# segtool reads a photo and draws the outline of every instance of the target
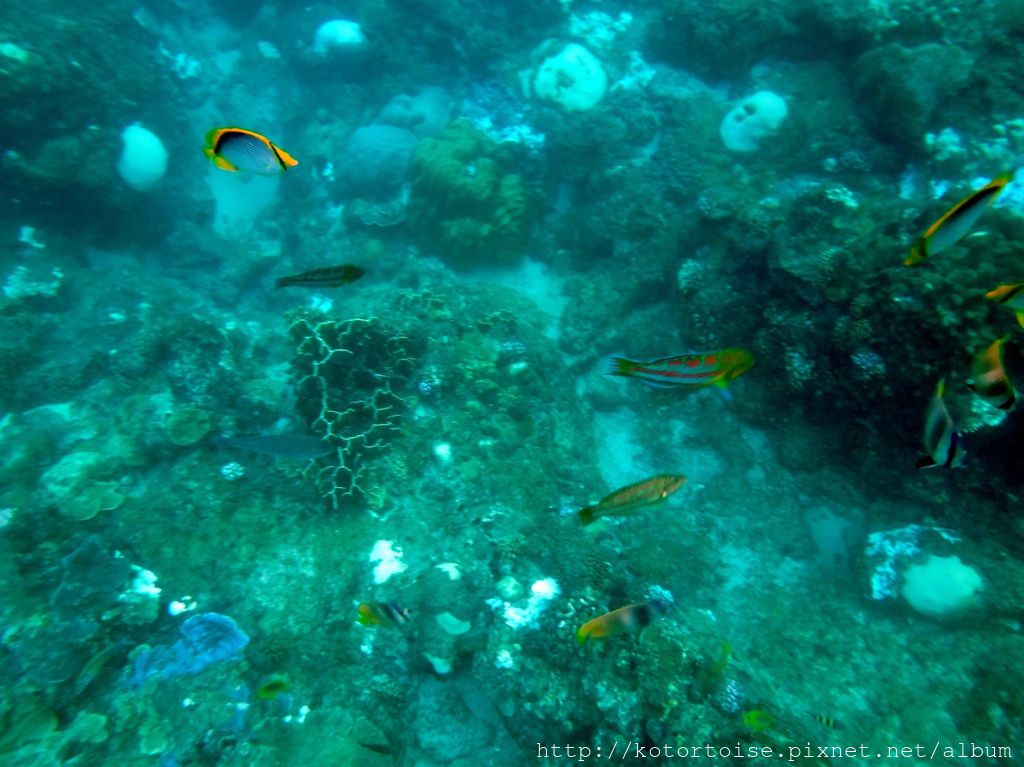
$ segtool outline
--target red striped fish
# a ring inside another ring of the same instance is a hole
[[[691,353],[644,362],[618,357],[611,357],[608,374],[613,375],[634,378],[654,387],[668,388],[695,389],[713,385],[726,386],[730,381],[746,372],[754,363],[754,356],[748,351],[737,347],[714,351]]]

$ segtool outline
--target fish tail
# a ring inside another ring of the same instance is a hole
[[[904,261],[904,266],[915,266],[926,260],[927,257],[925,240],[922,238],[915,243],[910,249],[908,257]]]
[[[608,367],[606,371],[607,375],[630,376],[638,363],[623,357],[612,356],[607,359]]]
[[[285,277],[276,279],[275,284],[276,288],[280,288],[288,286],[290,284],[290,280]]]
[[[578,513],[581,520],[584,525],[588,525],[597,520],[596,514],[597,510],[597,506],[588,506],[581,509]]]

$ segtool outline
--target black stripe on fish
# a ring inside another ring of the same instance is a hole
[[[287,171],[288,167],[287,163],[283,160],[277,147],[271,142],[269,142],[270,147],[274,155],[281,167],[282,171]]]
[[[952,466],[957,456],[960,442],[960,434],[955,428],[951,428],[950,433],[949,441],[943,466],[948,468]]]
[[[1008,303],[1014,299],[1024,291],[1024,282],[1015,286],[996,302],[1003,304],[1004,303]]]
[[[397,625],[403,625],[409,622],[410,616],[409,611],[402,608],[394,602],[388,602],[386,603],[379,603],[377,606],[391,622]]]
[[[279,155],[273,150],[268,148],[267,144],[253,136],[243,133],[232,133],[224,135],[218,143],[218,153],[222,154],[228,148],[236,148],[247,158],[252,160],[259,167],[265,167],[270,154],[283,166],[284,164]]]

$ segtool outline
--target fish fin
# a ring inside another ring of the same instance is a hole
[[[927,257],[927,250],[925,238],[920,238],[910,249],[909,254],[903,263],[905,267],[915,266],[923,262]]]
[[[605,372],[608,375],[627,376],[631,375],[632,371],[638,363],[623,357],[615,356],[611,356],[606,359],[607,365]]]
[[[581,627],[576,633],[576,641],[578,645],[582,646],[589,640],[590,636],[590,631],[585,631],[584,628],[586,627]]]
[[[1024,329],[1024,311],[1016,311],[1016,317],[1019,324]]]
[[[282,169],[286,171],[287,169],[299,165],[298,161],[289,154],[271,142],[268,142],[282,166]]]
[[[281,288],[287,286],[289,283],[287,279],[283,277],[279,278],[275,281],[275,288]]]
[[[916,468],[921,469],[937,467],[936,461],[929,456],[921,456],[916,463]]]
[[[213,156],[213,164],[218,168],[230,172],[236,172],[238,169],[234,165],[224,158],[219,156]]]
[[[578,513],[583,525],[588,525],[597,520],[596,513],[597,507],[593,506],[589,506],[581,509]]]

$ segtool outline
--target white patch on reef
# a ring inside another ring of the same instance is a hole
[[[358,23],[350,20],[334,19],[325,22],[319,26],[314,37],[313,52],[319,56],[323,56],[342,51],[358,49],[366,45],[367,39]]]
[[[641,458],[645,451],[636,436],[639,423],[636,414],[630,409],[625,407],[615,411],[594,413],[597,463],[603,479],[607,486],[611,488],[622,487],[636,481],[637,477],[651,476],[657,473],[657,469]]]
[[[213,230],[220,236],[234,238],[247,233],[260,218],[265,210],[276,200],[281,174],[274,176],[258,176],[227,172],[216,168],[211,163],[206,182],[214,198],[214,211]]]
[[[513,268],[480,270],[474,275],[467,275],[467,281],[498,284],[516,291],[533,302],[542,313],[550,319],[544,330],[544,334],[553,340],[558,339],[558,324],[568,300],[563,291],[564,280],[556,276],[547,264],[527,258]]]
[[[36,230],[33,226],[24,225],[19,228],[19,235],[18,239],[19,243],[24,244],[34,249],[45,249],[46,245],[39,240],[36,236]]]
[[[435,456],[441,464],[449,464],[452,460],[452,448],[449,442],[438,442],[433,445],[432,449]]]
[[[376,584],[381,584],[387,581],[391,576],[406,570],[407,566],[401,562],[403,553],[400,547],[396,547],[392,541],[382,539],[376,542],[369,556],[369,561],[377,563],[374,569],[374,579]]]
[[[456,581],[461,579],[462,575],[460,565],[453,562],[446,562],[435,566],[437,569],[441,570],[447,574],[450,580]]]
[[[32,55],[29,52],[15,43],[9,42],[0,43],[0,56],[20,63],[26,63]]]
[[[257,41],[257,48],[262,56],[266,59],[271,60],[279,60],[281,57],[280,51],[271,42],[264,40]]]
[[[486,600],[486,604],[496,611],[500,612],[507,625],[515,630],[525,627],[535,627],[538,620],[549,604],[560,592],[560,587],[554,579],[545,578],[535,582],[531,587],[531,594],[524,604],[515,605],[497,598]]]

